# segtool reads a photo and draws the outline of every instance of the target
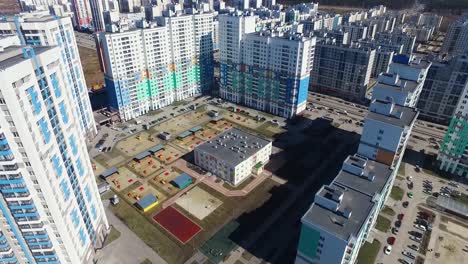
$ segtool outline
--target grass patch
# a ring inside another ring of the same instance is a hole
[[[405,172],[405,163],[401,162],[399,168],[398,167],[398,171],[397,175],[401,175],[401,176],[405,177],[406,173]]]
[[[106,238],[104,245],[105,246],[109,245],[111,243],[115,240],[119,238],[121,234],[114,226],[111,226],[111,229],[109,233]]]
[[[139,264],[152,264],[152,262],[148,259],[146,259]]]
[[[395,216],[395,214],[396,214],[394,210],[387,206],[385,206],[382,210],[382,212],[390,216]]]
[[[207,109],[207,105],[204,105],[197,107],[195,110],[196,113],[201,113],[206,111]]]
[[[376,223],[375,228],[380,231],[385,233],[389,231],[391,226],[391,221],[387,218],[380,215],[379,215],[376,221]]]
[[[374,239],[372,243],[366,242],[364,244],[359,251],[357,258],[357,263],[360,264],[374,264],[377,256],[380,249],[381,245],[380,241]]]
[[[115,215],[120,219],[144,242],[169,263],[182,263],[189,257],[184,255],[184,251],[177,243],[173,241],[166,235],[150,222],[150,219],[141,214],[125,201],[121,199],[120,203],[114,206],[109,206]],[[175,252],[180,252],[177,254],[172,254]]]
[[[223,183],[223,187],[230,190],[240,190],[247,186],[250,183],[254,180],[254,177],[250,176],[250,177],[246,179],[237,186],[233,186],[227,183]]]
[[[463,193],[462,192],[461,196],[453,198],[454,200],[463,204],[468,205],[468,195],[467,195]]]
[[[401,176],[397,175],[396,178],[396,179],[401,181],[405,180],[405,178]]]
[[[104,74],[101,72],[98,59],[97,54],[95,49],[90,49],[78,46],[78,50],[80,57],[81,62],[83,66],[83,70],[85,77],[87,87],[91,87],[94,85],[102,85],[104,82]]]
[[[393,199],[397,201],[401,201],[403,197],[405,192],[404,191],[401,187],[397,186],[394,186],[391,191],[390,195]]]
[[[160,109],[158,110],[150,111],[148,114],[148,115],[153,116],[157,115],[164,112],[164,111]]]

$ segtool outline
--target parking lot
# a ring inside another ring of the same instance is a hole
[[[377,263],[424,263],[462,263],[461,259],[468,257],[468,252],[462,249],[468,244],[468,234],[465,239],[452,235],[457,233],[468,230],[457,224],[457,221],[450,221],[451,216],[438,211],[427,204],[428,199],[432,200],[441,193],[456,198],[458,194],[462,195],[466,190],[466,186],[458,184],[451,185],[450,181],[436,177],[425,171],[407,163],[402,163],[405,169],[400,170],[394,185],[400,187],[405,191],[400,201],[389,196],[386,205],[393,210],[394,214],[390,214],[385,210],[380,214],[391,221],[391,229],[385,232],[374,229],[371,236],[379,240],[382,245],[377,257]],[[391,245],[391,250],[385,250]]]

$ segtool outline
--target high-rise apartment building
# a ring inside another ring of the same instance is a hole
[[[445,171],[457,176],[468,178],[468,89],[464,89],[463,93],[460,98],[454,115],[441,145],[441,149],[438,155],[438,160],[440,163],[440,170]]]
[[[73,19],[74,19],[77,26],[81,28],[90,28],[92,20],[92,16],[90,6],[90,1],[88,0],[72,0],[70,1],[72,10],[74,15]]]
[[[83,133],[80,128],[80,118],[75,108],[73,92],[73,88],[67,81],[67,66],[63,64],[61,47],[46,46],[12,46],[3,49],[0,53],[0,79],[2,83],[0,90],[0,187],[0,228],[2,232],[0,239],[6,241],[10,254],[1,256],[0,262],[9,263],[93,263],[96,248],[101,246],[108,229],[108,225],[95,180]]]
[[[363,130],[358,150],[358,154],[388,165],[392,167],[398,166],[402,158],[411,132],[419,112],[415,108],[398,105],[391,98],[388,100],[373,100],[369,107],[369,111],[364,121]]]
[[[291,31],[283,33],[264,31],[255,33],[255,17],[234,13],[232,14],[219,16],[219,22],[220,34],[219,38],[220,46],[220,75],[219,94],[221,98],[256,109],[288,118],[292,117],[305,109],[309,82],[310,69],[313,58],[313,48],[315,44],[315,38],[307,38]]]
[[[392,185],[392,180],[395,176],[395,171],[386,165],[355,154],[345,160],[339,173],[330,184],[322,186],[315,195],[313,203],[310,208],[301,219],[301,231],[295,264],[327,264],[332,263],[336,264],[355,263],[359,250],[368,236],[387,197]]]
[[[200,13],[196,14],[186,14],[168,17],[157,17],[158,26],[153,24],[149,27],[130,30],[125,32],[113,33],[107,32],[98,34],[99,50],[102,55],[101,59],[105,77],[106,86],[110,95],[110,106],[118,110],[122,120],[128,120],[186,98],[210,92],[213,84],[213,13]]]
[[[372,99],[381,100],[385,100],[389,97],[397,104],[402,106],[415,107],[418,101],[425,82],[428,70],[432,63],[418,57],[412,57],[404,55],[395,55],[389,67],[388,71],[378,76],[378,83],[374,86],[373,90]]]
[[[365,100],[374,61],[375,50],[371,48],[358,45],[339,45],[327,39],[317,42],[315,50],[313,65],[311,73],[311,90],[340,97],[349,100],[364,102]]]
[[[65,77],[64,81],[71,90],[73,97],[73,106],[78,115],[80,123],[79,129],[89,137],[94,136],[97,132],[90,101],[79,54],[73,29],[72,20],[68,17],[57,17],[31,13],[8,18],[0,22],[0,34],[15,34],[19,36],[22,45],[43,46],[50,46],[55,45],[60,48],[61,60],[63,67]]]
[[[433,13],[423,13],[419,15],[417,24],[422,26],[426,26],[433,27],[435,31],[439,31],[443,18],[444,17]]]
[[[392,32],[378,32],[376,35],[375,40],[378,41],[389,41],[394,44],[402,44],[403,46],[402,54],[408,55],[412,55],[416,40],[416,37],[403,32],[394,31]]]
[[[455,21],[450,24],[447,30],[442,47],[440,53],[446,53],[452,55],[458,55],[467,54],[468,50],[468,45],[465,44],[468,43],[468,14],[464,14]]]
[[[92,24],[94,31],[100,32],[101,31],[105,31],[104,12],[110,10],[109,8],[109,4],[108,0],[90,0],[89,2],[91,14],[92,14]]]
[[[427,77],[422,90],[417,106],[420,111],[420,118],[429,121],[441,124],[448,125],[454,114],[458,103],[464,91],[468,89],[468,59],[467,55],[460,55],[447,60],[434,61],[428,71]]]

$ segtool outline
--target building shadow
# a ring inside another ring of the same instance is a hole
[[[315,194],[322,185],[331,183],[341,168],[342,163],[347,156],[356,152],[359,141],[360,135],[340,129],[330,120],[321,118],[312,120],[300,116],[288,121],[287,128],[288,132],[275,139],[273,146],[284,149],[284,151],[273,154],[269,163],[266,167],[279,177],[287,181],[287,183],[273,187],[270,192],[271,198],[253,210],[242,214],[233,221],[240,223],[238,227],[229,237],[233,242],[242,247],[256,257],[272,263],[294,263],[301,225],[300,220],[313,201]],[[274,219],[272,223],[266,227],[265,231],[258,235],[258,239],[251,240],[252,236],[272,219]],[[275,218],[278,210],[284,211]],[[294,193],[298,194],[297,198],[292,200]],[[274,166],[280,162],[281,166]]]

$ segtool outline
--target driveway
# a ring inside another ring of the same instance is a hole
[[[108,207],[109,205],[109,201],[103,201],[107,217],[110,225],[114,226],[121,234],[121,236],[102,249],[97,251],[97,264],[138,264],[142,262],[146,259],[150,260],[154,264],[165,264],[166,262],[155,252],[141,240],[121,221],[114,215]]]

